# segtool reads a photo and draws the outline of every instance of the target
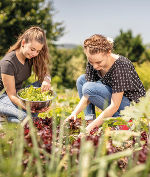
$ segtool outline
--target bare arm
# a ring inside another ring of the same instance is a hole
[[[82,96],[82,97],[79,103],[74,110],[70,116],[66,119],[65,120],[66,123],[69,119],[73,119],[76,120],[76,116],[83,110],[84,110],[85,107],[89,104],[88,97]]]
[[[86,127],[87,134],[88,133],[94,128],[97,126],[99,126],[103,123],[103,119],[107,117],[112,117],[115,112],[117,112],[118,108],[119,109],[123,96],[123,93],[125,92],[119,92],[121,93],[116,93],[112,94],[111,103],[96,119]]]
[[[19,107],[20,107],[26,110],[25,106],[24,105],[21,100],[17,97],[16,92],[15,84],[15,80],[14,76],[9,75],[5,74],[1,74],[4,87],[8,96],[13,103]]]
[[[76,115],[78,115],[81,111],[85,109],[85,107],[89,104],[88,97],[82,96],[82,97],[79,103],[76,107],[74,111],[72,112]]]

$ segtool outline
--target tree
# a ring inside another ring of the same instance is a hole
[[[50,43],[57,40],[59,37],[63,35],[64,28],[61,22],[53,22],[53,16],[54,10],[52,1],[48,1],[46,4],[46,0],[1,0],[0,5],[0,56],[4,55],[5,53],[12,44],[15,43],[16,39],[21,32],[22,32],[29,27],[35,25],[37,25],[41,27],[45,30],[47,38],[48,38]]]
[[[51,48],[52,64],[51,74],[52,78],[56,78],[56,82],[58,81],[60,85],[62,85],[68,88],[72,88],[75,87],[76,80],[79,75],[85,72],[86,61],[87,61],[85,56],[83,52],[83,48],[81,46],[77,46],[77,47],[73,49],[69,49],[61,48],[62,49],[57,48],[57,50],[56,50],[51,47]],[[58,84],[57,82],[57,86],[59,86]]]
[[[141,63],[145,62],[146,61],[150,62],[150,44],[146,44],[145,47],[145,51],[142,56],[140,62]]]
[[[120,35],[117,36],[114,41],[115,45],[114,44],[114,49],[115,53],[117,53],[124,56],[128,58],[133,62],[139,62],[141,58],[141,57],[145,51],[145,48],[143,44],[142,45],[142,40],[140,35],[138,35],[134,37],[133,36],[132,31],[130,30],[126,31],[128,32],[123,32],[123,30],[120,30]]]

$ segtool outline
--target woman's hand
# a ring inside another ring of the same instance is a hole
[[[88,99],[87,97],[83,96],[82,97],[79,103],[76,107],[75,109],[69,117],[65,119],[64,123],[66,123],[68,120],[73,119],[75,123],[77,115],[83,110],[84,110],[87,105],[89,104]]]
[[[46,91],[51,90],[51,85],[49,81],[44,80],[42,83],[41,88],[42,92]]]
[[[78,138],[82,138],[86,136],[86,133],[80,133],[78,136]]]
[[[77,117],[78,116],[74,113],[71,114],[71,115],[64,120],[64,124],[68,122],[68,121],[72,119],[73,121],[74,119],[74,123],[76,121]]]

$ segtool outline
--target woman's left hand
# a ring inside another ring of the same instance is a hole
[[[82,138],[86,136],[86,134],[84,133],[80,133],[78,136],[78,138]]]
[[[42,83],[41,88],[42,92],[46,91],[51,90],[51,85],[49,81],[45,81],[45,79]]]

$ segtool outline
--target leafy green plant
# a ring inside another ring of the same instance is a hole
[[[125,110],[121,111],[121,114],[124,120],[129,121],[127,120],[132,119],[133,123],[133,126],[130,128],[135,131],[139,131],[143,130],[148,131],[149,122],[150,118],[150,106],[149,102],[150,98],[150,90],[148,90],[146,94],[146,96],[141,98],[139,103],[131,103],[131,106],[125,108]]]
[[[18,94],[20,97],[29,101],[46,101],[52,99],[54,97],[51,91],[47,90],[49,91],[45,91],[43,92],[41,91],[41,87],[37,88],[33,87],[33,85],[30,86],[30,87],[22,89],[18,92]]]
[[[143,63],[138,65],[137,63],[134,64],[137,72],[143,84],[145,89],[148,90],[150,87],[150,81],[149,77],[150,73],[149,66],[150,68],[150,62],[145,62]]]
[[[77,136],[74,136],[74,131],[69,131],[68,127],[64,126],[63,122],[67,115],[71,112],[78,102],[79,100],[76,92],[68,90],[64,93],[57,92],[58,97],[47,114],[48,116],[46,119],[42,118],[33,119],[28,112],[28,125],[25,130],[22,126],[13,124],[4,124],[0,132],[1,143],[0,144],[0,176],[22,177],[20,176],[31,177],[35,176],[44,177],[74,177],[78,176],[85,177],[104,176],[108,175],[117,176],[140,176],[138,177],[148,176],[150,167],[149,162],[150,156],[148,151],[147,159],[145,164],[138,164],[140,163],[139,159],[134,159],[134,163],[132,163],[135,153],[143,151],[144,152],[146,146],[141,143],[137,144],[137,138],[143,130],[143,123],[146,127],[146,123],[149,119],[149,111],[147,105],[149,97],[141,99],[142,102],[128,109],[126,114],[121,118],[107,118],[99,131],[82,139],[78,139]],[[124,131],[122,130],[118,131],[109,128],[115,128],[120,125],[124,124],[128,125],[127,121],[132,118],[134,124],[134,120],[139,121],[137,127],[136,125],[129,131]],[[135,145],[127,147],[125,146],[125,142],[133,140],[132,136],[135,137]],[[83,113],[80,117],[84,118]],[[59,118],[59,122],[57,122],[58,116]],[[51,121],[51,125],[47,123]],[[83,123],[81,127],[85,127]],[[47,150],[51,148],[51,152]],[[135,120],[137,116],[139,119]],[[144,114],[146,118],[143,118]],[[53,146],[47,146],[51,144]],[[24,132],[25,134],[25,140],[24,137]]]

